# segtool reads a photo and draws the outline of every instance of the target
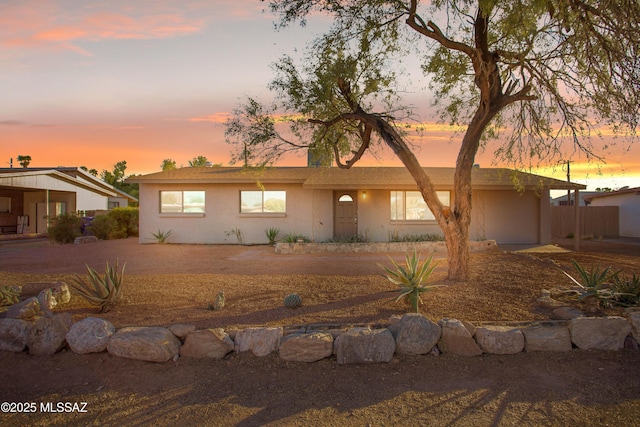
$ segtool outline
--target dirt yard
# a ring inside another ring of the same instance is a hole
[[[628,350],[617,352],[574,351],[569,354],[521,354],[514,356],[485,355],[475,358],[444,356],[398,357],[388,364],[341,366],[331,359],[310,364],[283,362],[275,355],[259,358],[246,354],[232,353],[222,360],[179,359],[176,363],[155,364],[113,357],[107,353],[79,356],[67,350],[46,358],[0,351],[0,402],[36,402],[37,414],[0,414],[1,425],[360,425],[617,425],[637,425],[640,415],[640,353]],[[386,324],[391,316],[408,311],[403,302],[395,302],[395,287],[382,276],[381,264],[390,266],[389,255],[400,262],[404,254],[344,254],[278,255],[268,246],[138,245],[136,239],[61,246],[37,242],[0,243],[0,284],[16,285],[44,281],[71,281],[74,274],[85,274],[85,263],[101,271],[106,262],[125,264],[125,299],[110,312],[99,316],[109,319],[117,328],[129,325],[169,325],[173,323],[191,323],[201,327],[238,327],[252,325],[343,324]],[[581,253],[524,255],[502,251],[472,255],[472,277],[468,283],[446,284],[446,257],[439,258],[434,283],[447,285],[425,295],[422,312],[434,321],[446,317],[474,321],[522,321],[552,318],[551,311],[534,303],[542,289],[572,286],[559,268],[570,270],[570,259],[640,272],[640,246],[585,242]],[[44,413],[48,402],[87,402],[85,413]],[[72,312],[74,319],[97,315],[97,310],[76,297],[60,309]],[[294,291],[303,297],[303,306],[294,310],[283,308],[282,297]],[[218,312],[206,309],[220,289],[226,294],[226,307]],[[620,314],[618,309],[593,314]],[[594,308],[576,303],[583,311]]]

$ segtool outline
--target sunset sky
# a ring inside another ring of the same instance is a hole
[[[215,163],[229,164],[230,148],[224,141],[224,121],[240,100],[249,95],[267,101],[271,95],[266,87],[273,76],[270,64],[284,54],[301,50],[326,23],[321,19],[302,29],[297,27],[278,32],[273,29],[274,17],[264,10],[265,3],[255,0],[109,0],[82,2],[75,0],[25,0],[17,2],[0,1],[0,167],[8,167],[12,157],[14,167],[20,167],[16,159],[19,154],[32,156],[31,166],[81,166],[110,171],[116,162],[127,160],[127,175],[159,171],[163,159],[169,158],[186,167],[193,157],[203,155]],[[589,188],[603,187],[640,186],[640,146],[620,143],[604,152],[606,165],[584,164],[585,158],[573,157],[571,180],[588,184]],[[457,150],[456,141],[450,142],[450,131],[434,123],[428,96],[415,93],[416,99],[424,99],[424,123],[432,123],[423,138],[414,141],[419,148],[417,154],[423,166],[454,166]],[[366,165],[401,165],[384,150],[377,158],[368,156]],[[536,172],[566,180],[566,170],[558,165]],[[488,167],[493,166],[491,150],[477,156],[477,164]],[[282,165],[304,165],[307,158],[289,158]],[[612,142],[606,137],[603,144]]]

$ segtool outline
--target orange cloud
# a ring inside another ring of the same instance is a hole
[[[216,113],[195,117],[188,119],[189,122],[204,122],[221,123],[225,123],[231,115],[227,112],[216,112]]]
[[[165,10],[161,13],[121,7],[119,10],[84,13],[85,9],[73,10],[64,10],[58,4],[46,2],[40,7],[33,4],[3,7],[0,20],[0,47],[11,48],[41,48],[63,50],[70,50],[84,54],[91,54],[76,44],[82,40],[97,41],[119,39],[146,39],[167,38],[185,35],[201,31],[205,25],[205,21],[198,17],[185,16],[181,11]],[[107,3],[104,7],[108,7],[111,3]],[[118,9],[117,2],[114,9]]]

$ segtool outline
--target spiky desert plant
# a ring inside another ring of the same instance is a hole
[[[289,294],[284,297],[284,306],[288,308],[296,308],[301,306],[302,304],[302,298],[297,294]]]
[[[602,305],[607,306],[617,297],[615,291],[610,285],[610,281],[618,275],[620,271],[614,271],[609,267],[602,269],[600,265],[593,266],[589,271],[574,259],[570,259],[578,275],[577,279],[572,276],[568,273],[562,270],[564,274],[572,280],[580,289],[578,293],[581,299],[593,297],[597,299]]]
[[[265,235],[267,236],[270,245],[274,245],[277,241],[277,237],[280,231],[279,228],[272,227],[268,227],[270,228],[265,229]]]
[[[160,230],[159,229],[157,233],[151,233],[154,238],[156,239],[157,243],[161,244],[165,243],[172,233],[172,230],[164,231]]]
[[[115,267],[111,267],[107,261],[104,276],[101,277],[94,269],[87,265],[87,269],[89,277],[88,282],[77,274],[74,279],[75,283],[71,283],[72,287],[85,299],[91,304],[100,307],[100,312],[103,313],[110,311],[112,307],[116,304],[121,297],[122,293],[122,287],[126,262],[122,267],[120,274],[118,274],[118,261],[116,261]]]
[[[385,266],[381,266],[387,273],[385,276],[389,281],[398,286],[400,295],[396,299],[396,301],[406,298],[415,312],[419,313],[419,305],[423,304],[420,296],[421,294],[434,288],[440,287],[443,285],[427,285],[422,283],[427,281],[437,266],[437,262],[432,264],[433,256],[429,257],[424,263],[420,264],[420,257],[415,250],[411,256],[407,253],[405,259],[405,265],[403,266],[391,259],[394,269]]]
[[[22,287],[20,286],[9,286],[3,285],[5,286],[0,286],[0,306],[11,305],[19,302],[19,298],[21,293]]]

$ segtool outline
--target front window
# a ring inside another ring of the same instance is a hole
[[[428,207],[419,191],[391,191],[390,195],[391,209],[391,220],[396,221],[400,221],[404,220],[411,221],[422,221],[435,220],[435,217]],[[450,191],[436,191],[437,195],[441,203],[445,206],[450,206]]]
[[[160,196],[160,213],[205,213],[205,191],[161,191]]]
[[[240,191],[240,213],[286,213],[286,191]]]

